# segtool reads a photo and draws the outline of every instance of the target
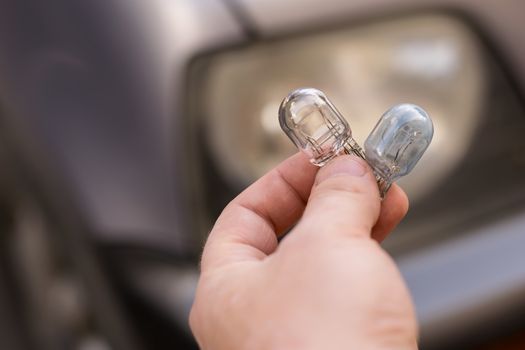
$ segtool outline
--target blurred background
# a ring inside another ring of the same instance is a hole
[[[433,142],[414,171],[400,182],[411,198],[410,214],[383,245],[395,257],[414,297],[421,328],[421,349],[525,349],[525,32],[525,5],[520,0],[485,1],[465,0],[316,0],[52,0],[0,0],[0,349],[197,349],[186,322],[198,276],[197,262],[206,236],[225,203],[265,172],[296,150],[280,129],[277,118],[278,105],[291,89],[310,86],[323,90],[347,119],[361,145],[382,113],[392,105],[405,102],[421,105],[432,115],[435,131]]]

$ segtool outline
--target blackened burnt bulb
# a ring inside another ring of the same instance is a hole
[[[311,88],[303,88],[292,91],[282,102],[279,109],[279,121],[282,129],[297,147],[307,155],[313,164],[321,166],[338,155],[344,153],[353,153],[363,158],[362,150],[352,138],[352,132],[347,122],[322,91]]]
[[[393,107],[384,113],[366,140],[364,145],[366,159],[373,169],[376,175],[382,197],[394,181],[410,172],[419,160],[431,142],[433,135],[433,125],[429,116],[422,108],[412,104],[401,104]]]

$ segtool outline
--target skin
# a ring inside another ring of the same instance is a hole
[[[382,202],[373,175],[366,162],[352,156],[340,156],[321,169],[310,164],[304,155],[296,154],[282,163],[245,190],[226,207],[216,223],[205,246],[201,263],[201,274],[190,318],[190,326],[201,348],[206,350],[265,349],[379,349],[398,350],[417,349],[417,326],[412,302],[404,282],[394,262],[379,244],[405,215],[408,209],[408,198],[398,186],[393,185]],[[278,244],[278,238],[293,226],[291,232]]]

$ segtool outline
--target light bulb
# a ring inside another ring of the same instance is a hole
[[[365,141],[365,157],[373,169],[379,181],[380,190],[383,195],[394,181],[410,172],[419,160],[431,142],[433,135],[433,125],[429,116],[422,108],[412,104],[399,104],[385,112]]]
[[[311,88],[293,90],[283,101],[279,109],[279,121],[282,129],[297,147],[307,155],[312,163],[318,166],[322,166],[335,157],[341,154],[354,154],[366,160],[373,169],[378,184],[381,197],[383,197],[394,181],[410,172],[414,167],[429,145],[433,135],[433,128],[432,121],[424,110],[416,105],[408,104],[400,104],[389,109],[380,119],[368,137],[365,142],[365,153],[353,138],[350,126],[335,107],[321,91]]]
[[[282,102],[279,109],[279,121],[282,129],[297,147],[307,155],[313,164],[321,166],[338,155],[344,153],[352,153],[364,159],[363,151],[353,138],[351,129],[347,122],[335,107],[321,91],[311,88],[303,88],[292,91]]]

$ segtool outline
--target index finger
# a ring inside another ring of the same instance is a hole
[[[301,153],[297,153],[286,160],[254,183],[228,204],[218,219],[208,239],[202,256],[201,269],[206,269],[209,265],[219,266],[229,262],[250,259],[261,259],[275,250],[277,246],[277,237],[285,232],[301,217],[310,193],[318,168],[310,163],[305,155]]]

